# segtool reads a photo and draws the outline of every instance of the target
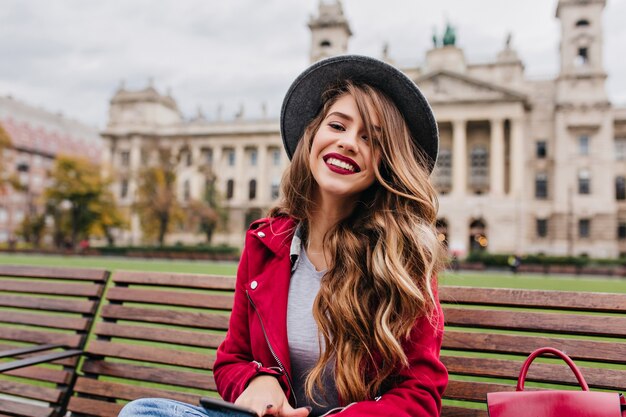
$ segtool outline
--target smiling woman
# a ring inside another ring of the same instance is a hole
[[[215,381],[222,398],[262,415],[274,415],[298,417],[338,414],[342,416],[439,416],[441,397],[447,383],[447,372],[439,357],[443,331],[443,316],[437,296],[437,274],[442,266],[442,250],[435,227],[438,204],[429,176],[437,157],[438,133],[433,113],[417,86],[397,69],[373,58],[345,55],[318,62],[299,75],[287,93],[282,109],[281,130],[287,154],[293,159],[282,180],[283,200],[264,218],[251,224],[238,270],[234,304],[227,337],[218,350],[214,368]],[[202,416],[222,416],[217,412],[166,400],[147,399],[130,402],[119,416],[174,416],[174,409]]]

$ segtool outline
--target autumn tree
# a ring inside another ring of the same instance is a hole
[[[206,236],[206,243],[211,244],[214,233],[216,230],[227,223],[228,213],[222,203],[221,196],[216,187],[216,176],[211,172],[205,172],[206,178],[204,196],[203,200],[194,200],[189,203],[189,221],[192,228],[196,228]]]
[[[99,236],[103,236],[106,238],[108,246],[115,246],[115,239],[114,230],[126,228],[128,225],[127,219],[122,215],[117,206],[112,192],[107,189],[102,193],[102,197],[92,203],[90,209],[94,211],[97,215],[97,221],[92,225],[91,232]]]
[[[4,129],[0,123],[0,195],[4,194],[6,185],[10,185],[14,188],[20,189],[19,183],[16,176],[9,173],[9,168],[6,161],[6,154],[5,150],[9,149],[13,146],[12,141],[10,137]]]
[[[101,177],[99,166],[82,157],[58,155],[50,176],[51,184],[46,190],[45,195],[47,199],[48,214],[52,215],[55,221],[55,234],[54,239],[58,246],[63,243],[64,238],[69,238],[70,246],[75,247],[79,238],[88,238],[92,228],[102,219],[105,208],[111,211],[116,211],[112,207],[113,201],[109,199],[111,194],[107,193],[108,185]]]
[[[138,179],[138,187],[134,209],[138,213],[144,235],[149,238],[155,238],[162,247],[166,236],[176,222],[183,220],[183,212],[176,194],[176,166],[179,159],[168,149],[159,149],[159,164],[144,168],[140,173]]]

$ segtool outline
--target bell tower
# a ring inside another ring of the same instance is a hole
[[[332,3],[326,3],[320,0],[318,11],[318,16],[311,16],[308,25],[311,31],[312,39],[310,55],[310,59],[311,63],[315,62],[328,57],[347,53],[349,37],[352,35],[347,19],[344,15],[341,0],[336,0]]]
[[[558,79],[558,102],[579,103],[583,102],[596,104],[608,102],[608,98],[605,86],[606,74],[603,63],[603,33],[602,16],[607,0],[559,0],[555,16],[560,20],[561,26],[560,55],[560,71]]]

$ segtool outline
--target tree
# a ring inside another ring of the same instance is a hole
[[[12,142],[11,138],[0,123],[0,195],[4,194],[6,185],[10,185],[17,190],[21,188],[16,176],[14,175],[10,175],[7,164],[5,160],[5,150],[12,148]]]
[[[102,202],[107,186],[106,182],[101,179],[99,166],[82,157],[58,155],[55,165],[50,177],[51,185],[45,192],[48,210],[55,220],[55,242],[59,245],[69,238],[69,243],[73,249],[79,238],[88,238],[92,227],[99,219],[102,213],[97,208]]]
[[[36,248],[39,248],[40,244],[45,232],[46,228],[46,217],[45,213],[38,214],[34,213],[30,215],[25,217],[21,224],[19,232],[23,238],[25,242],[30,243]]]
[[[102,198],[99,199],[92,202],[90,209],[97,214],[97,220],[93,225],[91,230],[95,235],[106,236],[108,246],[114,246],[115,242],[114,229],[126,228],[128,224],[127,220],[118,209],[113,195],[110,190],[105,190],[102,194]]]
[[[159,154],[159,165],[144,168],[139,174],[138,183],[137,199],[134,208],[139,215],[142,228],[144,235],[150,238],[156,238],[160,246],[163,246],[166,234],[170,231],[173,224],[183,219],[183,213],[176,195],[176,167],[177,159],[169,149],[160,149]]]
[[[219,218],[218,212],[214,209],[206,202],[197,200],[192,200],[189,205],[189,219],[191,224],[204,233],[208,244],[210,244],[212,240],[213,234],[218,224]]]

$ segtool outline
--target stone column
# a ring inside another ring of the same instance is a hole
[[[490,165],[490,191],[492,196],[501,197],[504,193],[505,162],[504,159],[504,132],[503,128],[504,124],[502,119],[492,119],[490,123],[491,124]]]
[[[198,168],[204,165],[201,148],[199,145],[190,147],[192,162],[189,172],[190,172],[190,199],[204,201],[204,177],[201,172]]]
[[[467,186],[467,151],[466,134],[467,120],[455,120],[453,123],[453,148],[452,163],[453,179],[452,194],[456,196],[461,196],[465,195]]]
[[[257,200],[260,205],[266,205],[269,199],[269,191],[267,183],[268,178],[268,169],[267,156],[268,154],[267,145],[261,144],[257,147],[258,157],[256,171],[258,175],[256,176],[257,180]]]
[[[520,119],[513,119],[511,123],[510,168],[511,170],[510,174],[511,182],[510,194],[513,196],[521,197],[524,171],[524,166],[525,156],[523,150],[524,130],[523,121]]]

